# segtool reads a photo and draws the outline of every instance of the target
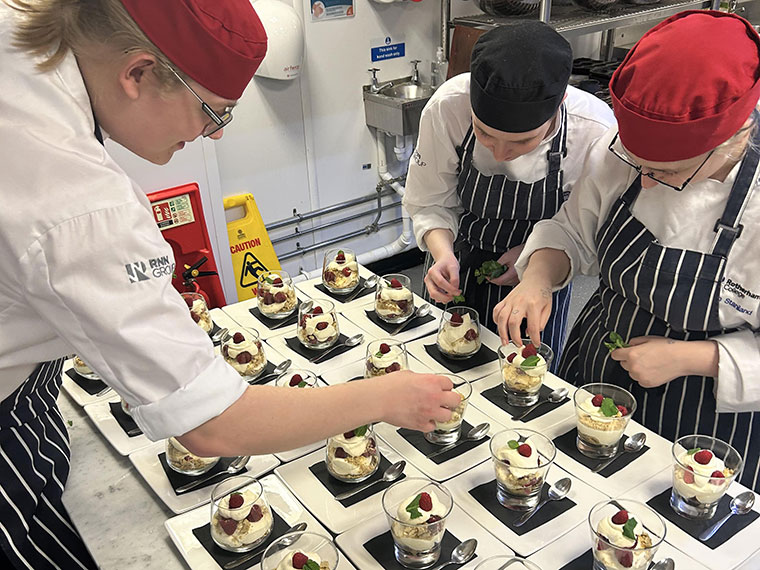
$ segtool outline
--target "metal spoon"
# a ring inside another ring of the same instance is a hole
[[[651,566],[649,570],[675,570],[675,564],[672,558],[666,558],[656,562],[656,563]]]
[[[379,278],[377,275],[373,275],[368,278],[364,282],[363,286],[355,288],[357,289],[345,299],[344,298],[343,303],[347,303],[353,300],[364,290],[376,287]]]
[[[317,363],[325,358],[329,354],[335,350],[344,346],[351,347],[357,346],[362,343],[364,339],[363,334],[360,333],[348,338],[343,342],[335,345],[324,352],[314,357],[309,360],[310,363]]]
[[[239,566],[262,554],[266,549],[266,547],[247,554],[235,560],[226,563],[223,567],[226,570],[238,567]],[[301,522],[289,528],[284,534],[287,534],[304,531],[307,527],[307,522]],[[297,535],[284,538],[279,542],[283,546],[289,546],[295,542],[302,535]]]
[[[424,304],[419,307],[417,307],[411,316],[390,333],[392,337],[400,332],[409,324],[416,318],[422,318],[428,315],[432,312],[432,306],[429,304]]]
[[[467,441],[478,441],[485,438],[490,428],[490,424],[488,422],[484,422],[475,426],[468,432],[464,438],[461,438],[457,441],[447,445],[427,455],[426,458],[431,458],[446,452],[455,447]]]
[[[455,547],[451,554],[451,560],[435,567],[430,570],[439,570],[451,564],[464,564],[470,561],[475,554],[477,546],[477,540],[472,538],[464,541]]]
[[[406,465],[406,461],[401,460],[389,466],[384,473],[382,478],[363,485],[361,485],[352,490],[341,493],[335,496],[335,499],[339,501],[351,497],[380,482],[391,482],[397,480],[402,475]]]
[[[286,360],[277,365],[274,369],[273,372],[263,376],[250,381],[249,382],[250,385],[260,384],[264,384],[267,379],[280,376],[282,374],[291,366],[292,362],[290,359],[286,359]]]
[[[514,523],[513,526],[518,527],[523,525],[541,508],[548,502],[563,499],[568,493],[572,484],[571,478],[562,478],[550,486],[548,493],[548,497],[542,501],[531,510],[527,512]]]
[[[211,337],[212,343],[214,343],[215,344],[221,342],[221,338],[230,330],[227,328],[221,328]]]
[[[233,461],[232,461],[226,470],[212,474],[192,482],[188,483],[177,488],[175,492],[184,492],[192,489],[220,475],[232,475],[238,473],[245,467],[251,456],[240,456]]]
[[[596,466],[592,471],[594,473],[598,473],[601,471],[625,453],[638,453],[643,447],[646,440],[646,434],[642,432],[639,432],[628,438],[623,446],[623,450],[612,457]]]
[[[708,541],[723,525],[732,515],[743,515],[748,513],[753,507],[755,500],[755,495],[751,490],[740,494],[733,498],[730,503],[730,512],[698,536],[701,541]]]
[[[548,402],[555,403],[559,403],[567,397],[568,391],[566,387],[561,387],[552,391],[545,400],[540,401],[517,414],[513,415],[511,419],[516,421],[524,418],[539,406]]]

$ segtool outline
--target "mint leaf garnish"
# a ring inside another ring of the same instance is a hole
[[[612,398],[604,398],[600,407],[603,414],[607,417],[612,417],[617,415],[619,411],[616,406]]]
[[[477,279],[477,283],[481,284],[486,281],[486,278],[494,279],[500,276],[507,271],[507,266],[501,264],[494,260],[487,260],[482,263],[481,267],[475,270],[474,274]]]
[[[456,303],[465,303],[465,297],[462,295],[458,295],[453,297],[452,301]]]
[[[409,505],[408,504],[405,510],[410,514],[410,518],[413,519],[418,518],[423,516],[419,511],[419,503],[421,495],[422,494],[418,494]]]
[[[383,353],[379,351],[375,353],[375,357],[378,358],[382,358],[383,354]]]
[[[623,527],[623,535],[635,541],[636,537],[634,533],[634,529],[638,524],[635,518],[629,518]]]
[[[362,437],[367,433],[368,429],[368,425],[363,425],[353,430],[356,437]]]
[[[297,387],[302,388],[308,385],[307,384],[305,381],[302,381],[298,383]]]
[[[274,280],[272,278],[268,277],[266,277],[265,280],[270,285],[274,283]]]
[[[528,357],[529,358],[524,359],[520,365],[521,368],[525,370],[534,368],[538,365],[539,361],[539,357],[537,355],[533,355]]]
[[[693,455],[702,450],[700,449],[702,448],[695,448],[688,450],[687,454],[689,455]]]
[[[511,440],[507,442],[507,443],[510,449],[517,449],[519,446],[520,445],[518,441],[514,440]]]
[[[625,348],[629,347],[629,346],[618,333],[612,331],[609,335],[610,342],[603,342],[604,345],[610,352],[618,348]]]
[[[304,567],[303,565],[304,570],[320,570],[320,565],[315,561],[311,559],[310,559],[305,563]]]

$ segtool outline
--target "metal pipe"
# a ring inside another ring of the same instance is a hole
[[[551,7],[551,0],[541,0],[539,7],[539,17],[540,21],[547,23],[550,21]]]
[[[278,260],[283,261],[295,257],[304,255],[308,253],[334,244],[343,241],[364,235],[369,235],[366,228],[362,230],[358,230],[305,247],[299,247],[294,251],[278,255]],[[384,222],[377,225],[376,232],[387,226],[396,224],[404,220],[402,218],[398,218]]]
[[[615,46],[615,29],[603,30],[601,37],[600,54],[600,59],[605,60],[612,60]]]
[[[372,194],[366,196],[342,202],[302,214],[296,214],[292,217],[273,222],[266,226],[266,230],[270,232],[286,226],[295,224],[324,215],[329,214],[347,208],[362,204],[376,199],[376,194]],[[382,193],[382,197],[391,196],[395,194],[392,190],[384,189]]]
[[[441,0],[441,21],[440,34],[441,32],[440,44],[443,48],[444,56],[446,60],[449,60],[449,55],[450,45],[449,34],[450,28],[449,24],[451,17],[451,0]]]

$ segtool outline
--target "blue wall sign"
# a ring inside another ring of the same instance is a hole
[[[403,57],[405,56],[405,43],[403,42],[392,44],[387,41],[391,39],[386,37],[386,45],[371,48],[371,61],[375,62],[378,61]]]

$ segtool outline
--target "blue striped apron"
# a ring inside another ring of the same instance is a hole
[[[68,434],[56,401],[60,390],[63,359],[40,364],[17,390],[0,403],[0,561],[15,568],[39,570],[56,569],[92,569],[97,568],[63,506],[61,499],[69,471],[70,448]]]
[[[754,189],[759,153],[751,148],[742,163],[720,219],[715,224],[716,237],[710,253],[664,247],[630,211],[641,189],[639,176],[616,202],[596,237],[600,274],[600,287],[588,302],[572,328],[558,372],[559,376],[577,385],[593,382],[610,382],[626,388],[637,398],[638,406],[633,419],[672,441],[682,436],[696,433],[710,435],[730,443],[746,460],[740,483],[760,492],[760,413],[717,413],[713,378],[693,376],[681,377],[656,388],[643,388],[612,358],[603,344],[610,332],[616,331],[625,339],[648,335],[684,340],[701,340],[732,331],[723,328],[719,320],[720,290],[727,257],[741,229],[740,216]]]
[[[471,124],[461,146],[457,147],[460,163],[457,192],[465,211],[460,219],[458,234],[454,249],[460,264],[460,288],[468,306],[477,310],[482,324],[494,332],[499,332],[492,316],[493,309],[511,290],[512,286],[499,286],[486,282],[478,285],[474,272],[484,261],[497,259],[509,249],[524,244],[537,221],[553,217],[564,201],[561,161],[567,154],[567,114],[564,104],[560,108],[561,131],[554,138],[547,154],[548,168],[547,176],[531,184],[512,180],[505,175],[486,176],[478,171],[472,161],[476,138]],[[564,342],[571,290],[569,286],[553,294],[552,312],[541,339],[552,348],[555,354],[552,370],[556,368]],[[424,265],[425,275],[434,262],[429,252]],[[425,289],[424,296],[428,302],[435,303]]]

